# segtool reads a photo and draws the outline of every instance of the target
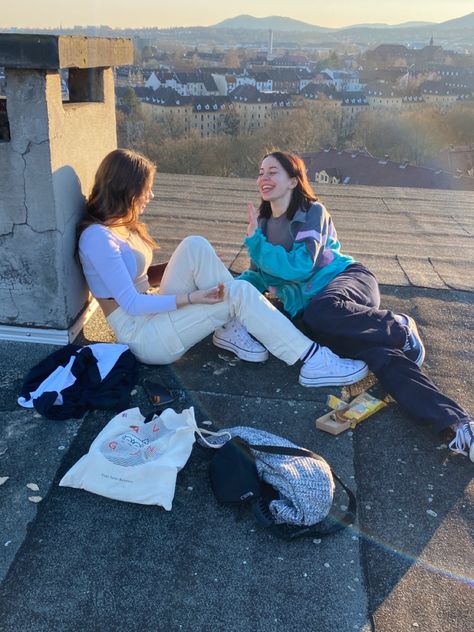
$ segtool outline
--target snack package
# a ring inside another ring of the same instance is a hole
[[[335,435],[339,434],[349,428],[353,428],[361,421],[365,419],[388,404],[384,401],[376,398],[364,392],[355,397],[351,402],[345,402],[330,394],[327,399],[327,405],[333,410],[318,418],[315,423],[316,428],[320,429]]]
[[[334,410],[340,410],[345,409],[349,406],[348,402],[340,399],[333,395],[328,395],[326,403],[328,407]]]
[[[348,408],[336,411],[336,417],[342,421],[350,420],[356,422],[366,419],[382,408],[387,405],[384,401],[366,393],[361,393],[351,401]]]
[[[340,409],[336,411],[336,418],[342,421],[350,420],[356,423],[365,419],[387,405],[385,401],[376,398],[365,392],[363,392],[351,401],[348,407],[344,409]]]

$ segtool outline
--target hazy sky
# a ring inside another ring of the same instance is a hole
[[[152,26],[156,27],[210,25],[240,14],[248,14],[258,17],[277,15],[290,17],[321,26],[337,27],[360,23],[380,22],[394,24],[410,21],[425,21],[440,22],[465,15],[474,10],[474,0],[342,0],[317,2],[313,0],[242,0],[235,2],[211,0],[73,0],[1,0],[0,27],[49,27],[81,25],[107,25],[120,28],[127,27]]]

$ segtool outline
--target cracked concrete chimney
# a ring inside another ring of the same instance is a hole
[[[130,40],[46,35],[0,34],[0,65],[5,67],[6,87],[0,114],[0,269],[0,339],[65,344],[72,340],[80,329],[86,313],[89,299],[85,281],[74,257],[76,224],[83,210],[84,200],[90,189],[96,169],[104,155],[116,147],[115,95],[112,66],[133,63],[133,48]],[[62,75],[66,90],[62,91]]]

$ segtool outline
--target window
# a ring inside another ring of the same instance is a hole
[[[87,68],[85,69],[71,68],[61,72],[61,80],[62,86],[63,102],[75,103],[86,102],[104,102],[104,93],[103,68]]]

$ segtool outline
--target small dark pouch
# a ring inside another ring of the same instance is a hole
[[[260,482],[254,457],[247,443],[238,437],[234,437],[217,450],[211,461],[209,470],[212,489],[218,501],[224,503],[240,503],[251,500],[260,496]]]
[[[169,404],[175,400],[175,398],[164,386],[157,382],[150,379],[146,378],[143,383],[143,387],[148,397],[150,402],[155,406],[164,406]]]

